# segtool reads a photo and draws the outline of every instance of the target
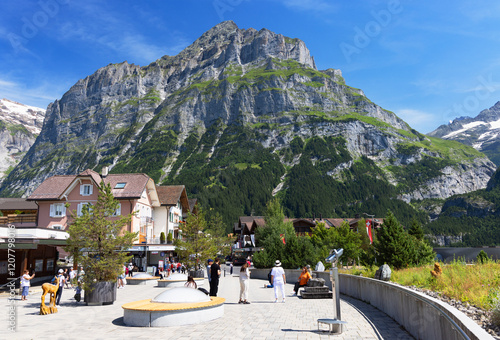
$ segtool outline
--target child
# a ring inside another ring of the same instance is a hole
[[[25,270],[23,275],[21,278],[22,295],[21,298],[22,301],[26,301],[29,293],[30,284],[30,280],[34,278],[35,274],[34,272],[32,276],[29,276],[29,271],[27,270]]]
[[[77,302],[80,302],[81,298],[81,290],[82,290],[80,282],[78,282],[78,285],[76,289],[75,290],[75,295],[74,297]]]

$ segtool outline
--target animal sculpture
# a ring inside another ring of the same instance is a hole
[[[442,273],[442,270],[440,264],[436,262],[434,266],[434,270],[433,270],[430,272],[433,277],[435,278],[439,277]]]
[[[59,288],[59,277],[56,277],[55,282],[55,284],[47,283],[42,284],[43,293],[41,297],[40,315],[45,315],[50,314],[57,313],[57,309],[55,304],[55,300],[57,291]],[[45,297],[49,292],[50,294],[50,302],[48,308],[45,304]]]

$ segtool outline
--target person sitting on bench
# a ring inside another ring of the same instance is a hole
[[[299,278],[298,282],[295,283],[294,288],[294,295],[297,295],[298,291],[299,288],[302,287],[306,286],[306,285],[310,278],[311,280],[311,275],[308,270],[307,267],[308,266],[304,266]]]

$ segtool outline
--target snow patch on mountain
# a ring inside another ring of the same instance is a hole
[[[17,125],[21,124],[33,134],[39,134],[42,126],[45,115],[45,109],[40,108],[23,104],[13,101],[3,98],[5,99],[0,99],[0,120],[4,120],[3,121],[13,125]]]

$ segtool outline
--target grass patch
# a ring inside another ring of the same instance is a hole
[[[399,270],[392,270],[391,281],[406,286],[413,286],[438,292],[452,299],[460,300],[464,303],[469,303],[483,309],[490,310],[494,307],[494,300],[499,295],[500,275],[500,267],[498,262],[493,261],[483,264],[477,264],[470,265],[466,264],[461,261],[455,261],[449,264],[440,264],[443,272],[438,278],[434,278],[429,272],[434,269],[434,265],[430,265]],[[347,274],[360,275],[367,277],[374,277],[374,269],[355,268],[353,269],[339,271]]]

